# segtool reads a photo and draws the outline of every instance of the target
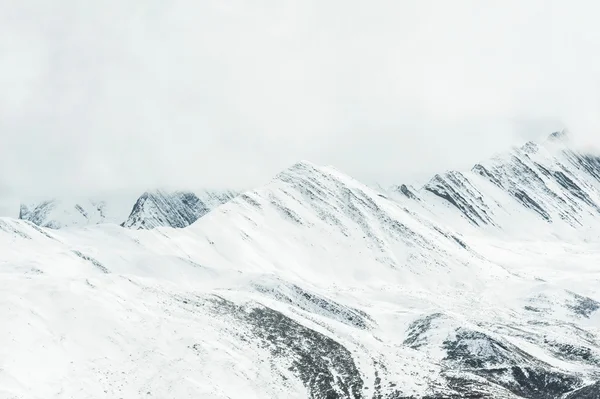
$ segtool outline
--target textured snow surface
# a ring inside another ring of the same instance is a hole
[[[600,375],[600,158],[569,151],[561,138],[532,144],[475,167],[472,171],[440,173],[423,188],[400,186],[387,192],[374,190],[332,168],[301,162],[278,174],[269,184],[231,199],[184,228],[125,229],[113,223],[58,230],[44,229],[29,221],[3,218],[0,224],[0,398],[464,398],[597,398]]]

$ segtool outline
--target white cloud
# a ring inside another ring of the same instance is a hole
[[[600,8],[594,1],[397,1],[189,1],[111,1],[96,3],[69,0],[4,2],[0,19],[0,183],[17,193],[48,193],[158,186],[250,186],[261,183],[282,168],[300,158],[333,165],[361,179],[388,183],[453,167],[463,167],[516,142],[540,136],[565,126],[585,141],[598,141],[599,109],[600,32],[594,19]]]

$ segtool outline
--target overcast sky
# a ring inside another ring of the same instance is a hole
[[[451,168],[462,168],[505,148],[565,127],[582,140],[600,141],[600,31],[597,20],[600,10],[598,1],[540,0],[497,1],[257,0],[114,0],[96,1],[64,0],[0,0],[0,196],[38,195],[154,187],[249,187],[263,183],[279,170],[300,159],[332,165],[364,181],[389,184]]]

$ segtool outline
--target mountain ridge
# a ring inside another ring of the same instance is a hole
[[[540,219],[551,224],[566,224],[574,228],[582,226],[583,220],[595,224],[600,208],[600,157],[570,149],[566,133],[562,132],[556,137],[552,135],[546,142],[540,144],[529,142],[520,147],[515,147],[509,152],[496,156],[489,160],[477,163],[469,171],[450,171],[436,175],[420,188],[410,190],[405,186],[392,186],[389,191],[398,199],[406,198],[421,199],[422,205],[434,213],[439,212],[439,208],[434,210],[430,204],[437,202],[432,195],[459,213],[462,219],[477,227],[489,225],[502,230],[514,225],[522,225],[518,219],[523,217],[522,208],[526,208],[528,212]]]
[[[139,196],[127,195],[104,198],[100,196],[88,198],[55,198],[33,202],[21,203],[18,218],[30,221],[39,226],[54,229],[69,227],[79,227],[107,223],[117,224],[127,228],[139,229],[144,228],[150,229],[159,226],[167,226],[181,228],[192,223],[217,206],[233,198],[237,193],[231,190],[223,190],[169,191],[157,189],[144,192]]]
[[[201,192],[182,191],[168,192],[161,190],[154,190],[156,191],[143,193],[138,199],[134,205],[129,216],[120,226],[135,229],[149,229],[161,226],[165,226],[177,228],[183,228],[193,223],[216,207],[234,198],[237,194],[232,191],[215,191],[205,190]]]
[[[582,154],[558,152],[556,156],[530,145],[516,157],[480,163],[500,184],[474,170],[439,174],[427,190],[400,186],[400,192],[382,193],[333,168],[302,161],[289,166],[263,186],[241,193],[184,228],[127,229],[110,224],[74,229],[48,230],[26,221],[0,218],[0,244],[2,249],[0,315],[9,329],[0,329],[0,341],[14,343],[0,350],[6,365],[0,371],[0,395],[47,397],[59,392],[70,396],[83,391],[93,397],[156,397],[361,399],[436,398],[585,399],[600,381],[600,272],[596,267],[600,251],[595,207],[597,182],[594,165],[576,167]],[[61,365],[53,374],[25,372],[32,364]],[[519,189],[549,215],[547,219],[514,195]],[[557,172],[562,172],[582,190],[573,192]],[[27,348],[37,349],[36,360],[23,356]]]

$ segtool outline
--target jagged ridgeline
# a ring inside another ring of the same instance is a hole
[[[0,350],[0,398],[81,397],[387,399],[429,398],[540,399],[587,399],[600,397],[600,268],[600,157],[571,148],[566,135],[557,133],[540,143],[528,143],[467,170],[438,173],[422,187],[400,185],[388,190],[371,188],[333,168],[301,161],[282,171],[267,184],[244,193],[150,192],[126,202],[125,211],[113,212],[111,202],[46,202],[22,207],[21,220],[0,218],[0,319],[0,342],[10,343]]]
[[[477,164],[469,171],[452,171],[437,175],[420,190],[411,190],[404,185],[395,187],[391,190],[407,198],[418,200],[438,214],[441,211],[433,209],[439,200],[460,214],[463,219],[476,226],[490,225],[499,227],[508,226],[532,215],[548,223],[567,224],[573,227],[582,227],[588,218],[596,218],[600,213],[600,156],[578,152],[569,148],[566,133],[553,133],[544,144],[529,142],[522,146],[488,161]]]
[[[129,228],[144,229],[148,229],[163,226],[178,228],[183,228],[193,223],[214,208],[227,202],[236,196],[236,193],[232,191],[203,191],[202,193],[186,192],[181,192],[167,193],[163,191],[156,191],[154,192],[145,192],[136,202],[129,216],[122,226]]]
[[[134,229],[151,229],[160,226],[178,228],[183,228],[193,223],[214,208],[225,203],[237,195],[237,192],[230,190],[221,190],[181,191],[169,192],[162,190],[146,191],[136,200],[130,195],[119,196],[110,199],[102,198],[59,198],[21,204],[19,219],[27,220],[39,226],[55,229],[66,227],[111,223]]]

